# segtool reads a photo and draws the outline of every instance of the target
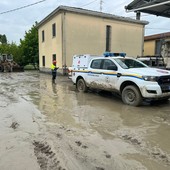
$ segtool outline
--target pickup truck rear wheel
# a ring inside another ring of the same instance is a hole
[[[79,79],[76,84],[77,90],[80,92],[87,92],[87,87],[85,81],[83,79]]]
[[[123,89],[122,94],[122,99],[125,104],[133,106],[139,106],[142,102],[142,97],[140,92],[138,88],[132,85],[128,85],[130,86],[127,86]]]

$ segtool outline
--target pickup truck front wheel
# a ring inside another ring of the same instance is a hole
[[[87,87],[85,81],[83,79],[79,79],[76,84],[77,90],[80,92],[87,92]]]
[[[130,86],[127,86],[123,89],[122,94],[122,100],[125,104],[133,106],[139,106],[142,102],[142,97],[140,92],[138,88],[132,85],[128,85]]]

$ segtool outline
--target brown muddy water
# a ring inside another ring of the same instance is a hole
[[[170,101],[166,103],[158,103],[154,105],[146,104],[140,107],[132,107],[123,104],[120,98],[114,96],[106,93],[98,93],[94,92],[82,93],[78,93],[75,87],[67,77],[57,77],[57,84],[52,84],[50,75],[44,74],[37,72],[25,72],[21,73],[1,73],[0,76],[0,170],[170,170]]]

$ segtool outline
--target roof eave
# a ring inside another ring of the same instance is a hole
[[[42,25],[46,22],[52,17],[54,17],[52,16],[59,12],[60,8],[60,6],[57,8],[48,15],[42,20],[38,23],[36,27],[38,28],[42,27],[40,26]]]
[[[170,4],[170,0],[165,2],[160,3],[152,4],[148,6],[149,5],[141,7],[132,9],[129,8],[129,10],[128,10],[128,6],[124,8],[128,11],[127,12],[135,12],[143,10],[146,10],[150,8],[156,7],[162,5]]]
[[[110,14],[94,11],[82,9],[81,8],[77,8],[64,6],[60,6],[53,11],[47,16],[37,24],[37,28],[39,28],[50,19],[55,15],[62,12],[63,11],[67,12],[71,12],[76,13],[83,14],[91,16],[100,17],[108,19],[112,19],[116,20],[121,21],[132,23],[143,25],[146,25],[150,23],[146,21],[136,20],[129,18],[122,17]]]

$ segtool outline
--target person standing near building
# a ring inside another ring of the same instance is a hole
[[[52,81],[54,84],[56,79],[57,73],[57,69],[60,67],[56,67],[56,63],[58,63],[54,60],[51,66],[52,76]]]

